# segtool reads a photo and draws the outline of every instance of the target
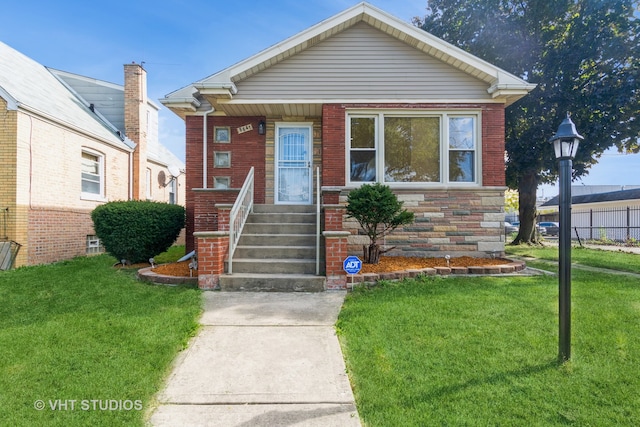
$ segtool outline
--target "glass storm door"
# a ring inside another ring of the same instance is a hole
[[[275,204],[312,204],[312,173],[311,126],[299,125],[278,125],[276,129],[276,151],[275,156],[276,160],[275,175]]]

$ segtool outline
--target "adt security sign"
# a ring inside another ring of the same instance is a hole
[[[348,274],[357,274],[362,268],[362,263],[360,259],[358,257],[354,256],[349,256],[344,260],[343,265],[343,267],[344,271]]]

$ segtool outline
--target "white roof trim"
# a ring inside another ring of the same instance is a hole
[[[7,109],[10,110],[17,110],[19,105],[19,102],[0,86],[0,97],[4,99],[7,103]]]
[[[187,90],[190,95],[196,96],[199,88],[225,87],[232,85],[235,89],[235,82],[258,72],[267,66],[285,59],[359,22],[365,22],[399,39],[405,39],[404,34],[418,42],[416,48],[491,85],[488,91],[494,98],[504,96],[523,96],[536,86],[525,81],[425,31],[399,19],[365,2],[362,2],[295,35],[223,70],[184,88],[178,90],[166,96],[160,103],[170,105],[177,103],[184,103]]]

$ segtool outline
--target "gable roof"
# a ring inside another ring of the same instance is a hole
[[[588,194],[576,196],[572,196],[572,200],[571,203],[576,205],[583,204],[597,203],[621,201],[627,200],[631,201],[632,200],[640,202],[640,188],[636,188],[634,189],[617,191],[604,193]],[[555,196],[540,206],[544,207],[557,206],[559,205],[559,196]]]
[[[47,68],[5,44],[0,41],[0,96],[6,100],[9,109],[14,110],[22,109],[43,117],[114,146],[130,151],[132,147],[124,143],[115,130],[92,112],[87,105],[65,87]]]
[[[181,116],[187,113],[209,108],[202,105],[205,98],[213,100],[212,105],[218,99],[229,103],[238,93],[238,84],[288,59],[321,43],[334,36],[363,22],[390,37],[398,40],[424,54],[434,58],[486,84],[487,92],[494,101],[510,104],[528,93],[535,86],[446,42],[367,3],[363,2],[309,28],[253,56],[208,77],[169,94],[159,101]]]

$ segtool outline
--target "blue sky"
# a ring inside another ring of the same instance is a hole
[[[148,91],[150,99],[156,101],[171,92],[219,71],[358,3],[358,0],[273,0],[267,1],[245,0],[226,1],[218,0],[113,0],[106,2],[31,0],[16,0],[3,3],[0,30],[0,40],[45,66],[119,84],[123,83],[123,64],[132,62],[143,63],[148,73]],[[640,164],[640,156],[621,156],[608,153],[579,184],[592,185],[633,185],[640,184],[635,172]],[[184,122],[162,106],[160,113],[160,140],[180,157],[184,159]],[[369,0],[371,4],[405,21],[425,14],[426,0]],[[544,196],[557,195],[557,187],[543,186]]]

